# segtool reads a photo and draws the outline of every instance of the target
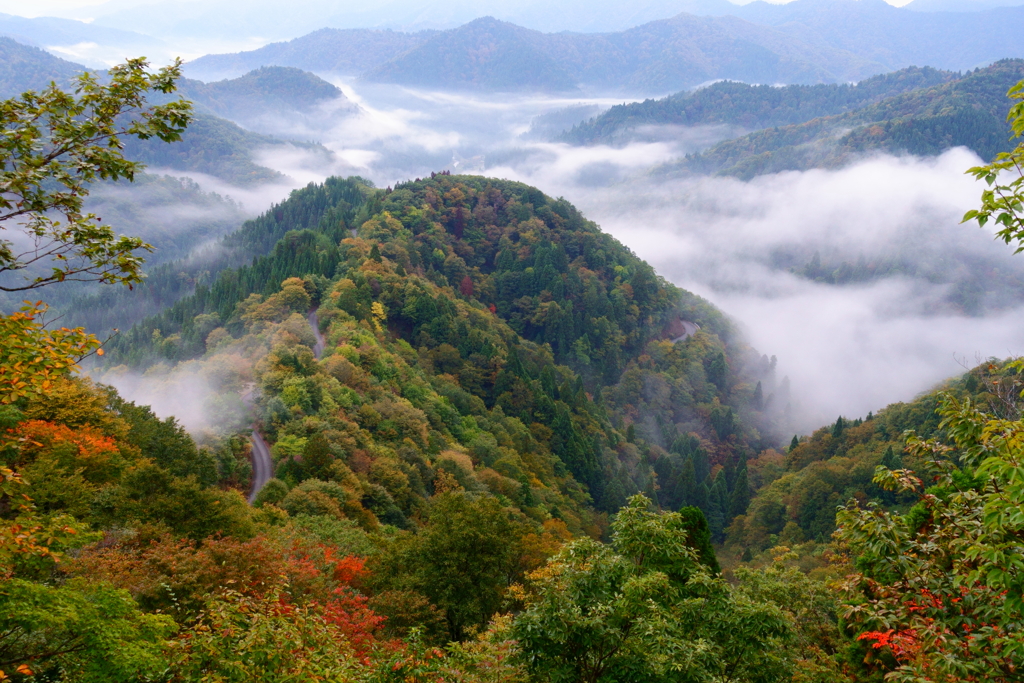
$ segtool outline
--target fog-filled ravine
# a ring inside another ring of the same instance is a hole
[[[959,221],[975,203],[982,187],[963,172],[982,161],[962,147],[928,158],[867,154],[838,169],[781,172],[746,181],[725,177],[665,178],[651,170],[743,132],[728,125],[647,127],[638,136],[642,141],[616,145],[573,146],[552,141],[561,132],[623,100],[447,93],[333,80],[347,100],[326,103],[299,122],[270,114],[259,120],[258,131],[287,139],[319,142],[330,154],[290,146],[266,148],[255,155],[256,162],[285,174],[285,182],[240,188],[203,174],[189,174],[204,189],[233,199],[253,216],[285,198],[291,189],[335,175],[360,175],[383,187],[444,170],[523,181],[569,201],[651,264],[669,281],[707,298],[734,319],[757,351],[778,357],[779,374],[791,378],[797,427],[807,431],[840,415],[859,416],[895,401],[906,400],[985,358],[1019,354],[1024,322],[1019,310],[1024,290],[1024,265],[987,231]],[[125,384],[126,394],[153,400]]]

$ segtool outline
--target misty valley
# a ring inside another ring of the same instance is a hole
[[[789,3],[653,0],[628,9],[611,3],[452,4],[402,0],[372,8],[313,0],[283,3],[45,2],[0,16],[0,306],[0,682],[445,682],[937,683],[1024,680],[1024,445],[1024,317],[1024,50],[1015,0],[793,0]]]

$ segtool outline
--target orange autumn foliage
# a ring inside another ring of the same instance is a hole
[[[363,660],[369,655],[370,651],[378,642],[378,636],[387,618],[377,614],[368,605],[369,599],[355,589],[369,573],[365,566],[365,558],[350,555],[340,558],[335,557],[333,549],[324,547],[324,559],[332,568],[333,578],[339,585],[334,589],[332,598],[323,605],[323,617],[325,621],[341,629],[357,656]],[[391,650],[398,646],[397,642],[388,644]]]
[[[378,642],[378,634],[386,620],[368,607],[368,598],[356,590],[368,573],[364,558],[351,555],[338,557],[335,549],[285,536],[259,536],[246,541],[229,538],[209,538],[198,544],[166,534],[146,541],[130,539],[97,544],[70,562],[66,570],[75,575],[113,583],[129,590],[144,608],[174,613],[181,617],[188,617],[199,613],[211,595],[231,593],[258,599],[277,594],[286,604],[307,604],[326,622],[339,630],[359,657],[365,658]]]
[[[116,440],[103,434],[98,428],[83,424],[74,428],[42,420],[26,420],[9,432],[19,445],[20,456],[12,464],[16,467],[22,466],[44,455],[54,455],[63,461],[70,469],[81,470],[86,479],[95,483],[111,481],[118,477],[126,464]]]
[[[126,541],[101,543],[86,551],[69,563],[68,572],[91,580],[106,581],[127,589],[147,609],[163,609],[188,614],[198,611],[210,594],[228,589],[247,595],[261,595],[283,589],[294,598],[329,599],[333,583],[322,569],[325,563],[312,555],[316,548],[305,548],[287,540],[260,536],[244,541],[232,538],[209,538],[198,544],[187,539],[178,539],[167,534],[144,542]]]

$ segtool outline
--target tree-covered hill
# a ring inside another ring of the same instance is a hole
[[[725,81],[692,91],[685,91],[665,98],[615,106],[599,115],[564,132],[558,139],[575,144],[611,144],[629,141],[639,127],[669,125],[690,126],[728,124],[748,131],[794,124],[825,116],[832,116],[850,111],[908,91],[941,84],[957,78],[957,74],[926,68],[912,67],[891,73],[872,77],[854,84],[789,85],[785,86],[755,85]]]
[[[174,95],[193,101],[197,114],[179,143],[170,146],[148,141],[130,140],[127,149],[128,155],[150,166],[209,174],[236,185],[250,185],[284,180],[282,174],[255,163],[253,158],[257,151],[286,144],[299,146],[318,154],[329,155],[328,151],[319,144],[302,141],[285,142],[277,137],[256,132],[265,118],[300,120],[325,102],[335,102],[354,110],[340,89],[313,74],[289,67],[264,67],[238,78],[210,83],[183,79]]]
[[[143,321],[108,345],[108,363],[138,366],[203,358],[259,331],[248,324],[251,309],[277,297],[281,281],[300,277],[311,305],[318,306],[329,339],[367,329],[374,333],[362,341],[418,376],[441,378],[452,386],[442,391],[466,419],[514,418],[534,430],[588,492],[599,509],[614,511],[633,491],[645,491],[675,506],[683,490],[704,492],[703,502],[716,536],[745,505],[744,460],[778,443],[787,408],[786,383],[775,383],[773,363],[746,348],[722,315],[705,302],[662,281],[650,267],[567,204],[522,184],[468,176],[439,175],[380,191],[354,178],[303,189],[228,240],[265,249],[279,237],[271,253],[242,268],[225,271],[159,316]],[[697,323],[702,329],[690,338],[676,339],[679,319]],[[265,401],[277,395],[265,387]],[[346,323],[335,331],[330,320]],[[281,236],[282,225],[296,228]]]
[[[249,106],[281,106],[300,111],[314,106],[322,102],[345,97],[340,89],[311,73],[289,67],[261,67],[238,78],[208,83],[186,79],[181,82],[178,90],[182,96],[192,100],[218,114],[230,117],[229,112]]]
[[[860,155],[876,151],[900,154],[934,155],[957,146],[966,146],[983,158],[991,158],[999,152],[1011,149],[1009,126],[1005,118],[1007,90],[1024,76],[1024,59],[1001,61],[947,83],[901,94],[844,114],[815,118],[803,123],[766,129],[719,144],[706,151],[666,165],[655,172],[665,174],[707,173],[748,178],[764,173],[816,167],[837,167]]]
[[[339,88],[311,73],[291,67],[261,67],[238,78],[208,83],[184,78],[179,85],[178,94],[194,103],[199,111],[236,122],[251,130],[265,132],[267,120],[290,122],[292,126],[320,113],[319,109],[330,102],[331,108],[330,115],[337,118],[347,111],[353,112],[358,108],[347,99]]]

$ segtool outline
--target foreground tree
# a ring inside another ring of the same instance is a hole
[[[33,503],[31,486],[14,468],[24,463],[27,450],[44,447],[36,438],[18,431],[25,417],[18,409],[51,392],[89,353],[100,353],[98,340],[81,329],[46,329],[44,304],[37,302],[9,315],[0,315],[0,494],[0,680],[126,681],[159,678],[167,668],[163,652],[176,626],[169,616],[142,613],[129,593],[104,582],[49,581],[65,551],[95,539],[81,522],[66,514],[42,514]],[[104,84],[88,73],[78,77],[74,94],[54,86],[0,102],[0,185],[0,230],[19,233],[0,240],[0,291],[26,291],[65,281],[94,281],[132,285],[142,279],[140,251],[151,249],[141,239],[121,236],[82,209],[91,184],[98,180],[132,179],[141,166],[123,158],[121,137],[156,138],[169,142],[178,139],[190,119],[190,104],[181,100],[150,108],[144,101],[149,91],[171,93],[180,74],[180,62],[152,74],[140,58],[110,70]],[[33,426],[55,429],[79,446],[74,429],[35,420]],[[84,448],[78,455],[96,454]]]
[[[1001,226],[995,235],[1008,244],[1017,243],[1016,254],[1024,250],[1024,141],[1012,151],[1001,153],[989,164],[969,169],[967,173],[985,181],[990,188],[983,191],[981,207],[967,212],[962,221],[977,220],[980,226],[985,226],[990,220]],[[1008,97],[1017,101],[1011,108],[1007,117],[1015,137],[1024,136],[1024,80],[1008,91]]]
[[[279,593],[253,597],[226,591],[211,598],[196,625],[173,642],[171,650],[170,680],[181,683],[204,680],[225,683],[248,683],[252,681],[293,681],[297,683],[356,680],[357,664],[344,628],[325,616],[317,604],[291,605]]]
[[[1011,682],[1024,679],[1024,499],[1024,419],[1002,419],[948,393],[942,396],[939,412],[946,440],[923,440],[908,431],[907,451],[925,464],[921,472],[878,466],[873,482],[888,490],[916,496],[918,502],[905,514],[851,501],[837,516],[837,541],[859,571],[847,577],[845,616],[859,632],[859,639],[871,645],[867,663],[886,672],[885,680],[910,683],[969,681]],[[992,163],[967,171],[991,186],[982,193],[981,208],[966,212],[963,221],[976,220],[982,227],[991,221],[1000,227],[995,236],[1024,252],[1024,142],[1011,152],[999,154]],[[1015,138],[1024,135],[1024,80],[1007,93],[1014,103],[1008,116]],[[1019,374],[1024,362],[1018,361],[1008,366],[1010,375]],[[885,462],[893,466],[898,459],[887,457]]]
[[[178,140],[191,118],[191,103],[180,99],[158,106],[146,106],[146,96],[152,91],[171,94],[180,75],[180,60],[154,73],[148,72],[148,63],[140,57],[110,69],[106,84],[88,72],[79,76],[72,94],[52,84],[42,92],[25,92],[21,96],[0,102],[0,122],[4,134],[0,138],[0,229],[9,230],[13,224],[24,234],[19,240],[0,239],[0,291],[24,291],[59,282],[78,281],[131,284],[141,281],[143,258],[137,253],[153,249],[137,237],[116,236],[111,226],[101,224],[97,216],[82,211],[91,184],[99,180],[133,179],[141,164],[123,158],[121,137],[156,138],[168,142]],[[34,274],[15,282],[7,276],[34,266]]]
[[[908,452],[927,461],[927,472],[892,471],[880,465],[874,482],[891,490],[916,493],[919,502],[904,515],[872,505],[863,510],[852,503],[840,512],[838,538],[860,571],[847,578],[846,617],[861,630],[859,638],[871,644],[876,667],[890,670],[885,679],[898,682],[1019,681],[1024,673],[1024,566],[1024,484],[1019,475],[1024,462],[1024,421],[1000,420],[984,413],[969,402],[945,395],[940,412],[950,443],[908,436]]]
[[[678,513],[659,514],[649,510],[650,500],[640,495],[632,497],[614,521],[611,547],[586,538],[569,544],[545,566],[530,576],[532,590],[526,597],[526,609],[515,621],[510,632],[519,643],[520,657],[537,680],[592,683],[630,680],[663,681],[783,681],[790,676],[783,645],[790,635],[788,622],[780,610],[770,603],[757,603],[714,576],[689,544],[688,520]]]
[[[419,533],[398,540],[373,560],[373,571],[379,590],[410,590],[427,598],[444,616],[450,640],[464,640],[471,629],[484,627],[501,606],[508,586],[516,578],[526,526],[496,499],[491,497],[474,498],[464,492],[450,490],[432,498],[429,522]]]

